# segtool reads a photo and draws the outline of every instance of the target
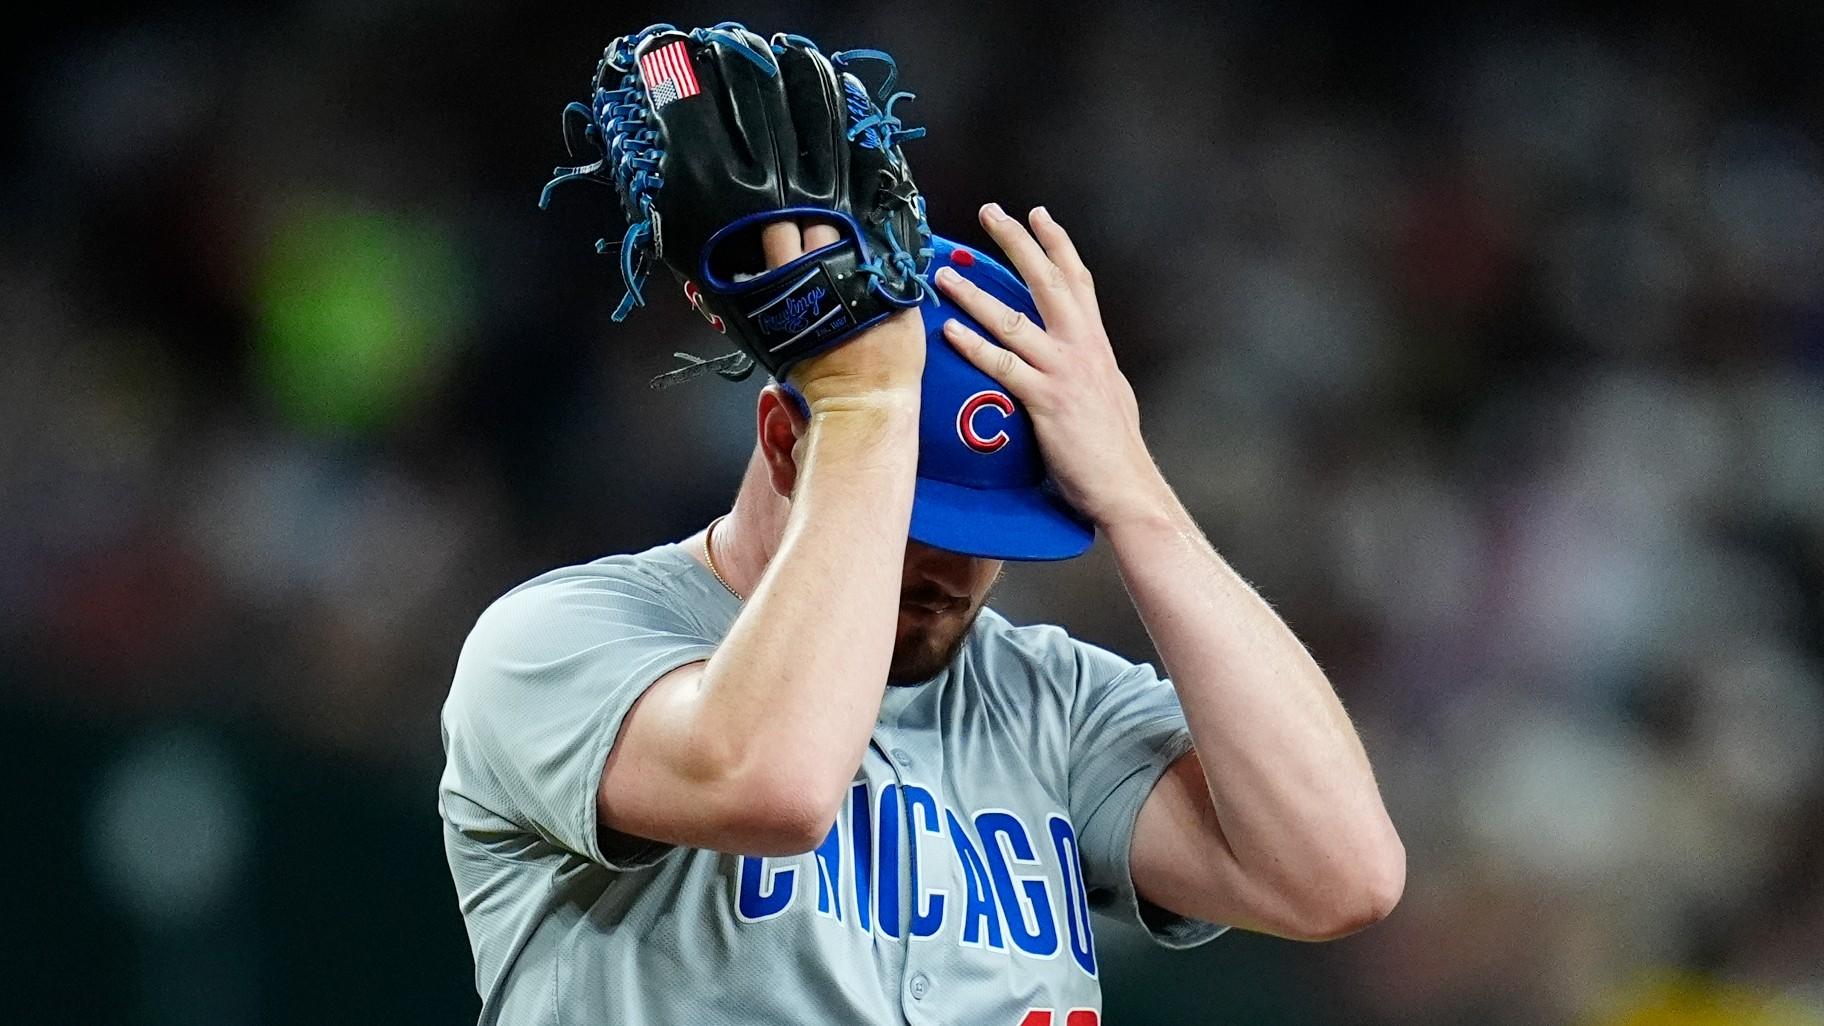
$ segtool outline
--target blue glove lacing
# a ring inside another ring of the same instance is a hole
[[[603,153],[602,159],[578,167],[558,167],[540,194],[539,208],[547,208],[553,188],[568,181],[585,180],[616,185],[629,226],[618,244],[601,238],[596,244],[597,253],[605,254],[618,246],[625,293],[611,319],[622,322],[634,307],[644,305],[642,287],[651,269],[656,227],[653,199],[664,183],[659,168],[665,152],[658,147],[658,131],[649,124],[649,98],[640,78],[635,53],[640,45],[656,34],[679,31],[671,24],[654,24],[633,35],[619,37],[610,44],[597,68],[592,108],[574,101],[565,108],[564,123],[567,144],[570,140],[571,117],[579,115],[588,123],[582,137]],[[774,64],[735,34],[744,27],[732,21],[690,31],[687,36],[700,43],[719,42],[772,75],[778,73]],[[611,71],[621,73],[618,87],[607,87]]]
[[[658,224],[653,200],[665,183],[659,169],[665,153],[658,145],[658,131],[650,124],[651,104],[634,57],[639,46],[656,34],[679,31],[673,25],[660,23],[611,42],[596,69],[591,105],[573,101],[564,108],[562,121],[567,150],[576,157],[579,141],[571,128],[576,120],[583,125],[579,139],[601,154],[600,159],[578,166],[559,166],[541,192],[538,206],[547,209],[554,187],[573,180],[615,185],[629,225],[619,243],[597,240],[596,252],[604,254],[618,247],[621,274],[626,291],[611,318],[618,323],[644,302],[642,288],[652,267]],[[842,77],[848,116],[847,139],[887,154],[898,173],[897,180],[882,184],[888,188],[910,181],[902,156],[896,152],[900,143],[926,135],[923,127],[905,128],[893,108],[914,94],[891,91],[897,80],[897,66],[887,53],[870,48],[832,53],[831,62],[840,72],[859,59],[885,64],[885,80],[873,98],[852,74]],[[881,224],[889,250],[859,264],[857,270],[871,278],[870,287],[891,304],[905,306],[924,301],[931,289],[919,273],[934,254],[922,195],[902,198],[914,211],[917,239],[900,241],[889,218]],[[745,26],[733,21],[687,32],[697,43],[720,43],[754,63],[769,76],[779,73],[775,62],[739,37]],[[680,371],[713,370],[738,379],[751,371],[751,359],[739,352],[709,361],[697,361]],[[902,298],[887,292],[880,283],[894,272],[912,285],[914,295]],[[815,43],[806,37],[781,33],[778,39],[816,50]],[[609,87],[613,72],[620,74],[618,84]],[[775,54],[786,48],[775,41]]]
[[[832,64],[843,73],[857,60],[870,60],[886,65],[884,81],[872,98],[853,73],[842,76],[849,121],[846,138],[886,154],[896,170],[898,182],[884,183],[887,187],[910,180],[909,172],[898,149],[900,142],[924,137],[926,129],[922,127],[904,128],[893,107],[916,94],[890,91],[897,80],[897,65],[886,52],[870,49],[854,49],[831,54]],[[907,201],[914,210],[916,240],[899,240],[890,217],[879,221],[888,245],[888,252],[875,255],[873,259],[858,263],[857,272],[870,276],[870,287],[894,305],[909,305],[925,301],[931,289],[920,273],[934,254],[922,194],[913,194]],[[889,267],[911,286],[913,295],[906,297],[892,296],[880,284],[889,274]],[[908,251],[904,241],[913,241],[917,249]]]

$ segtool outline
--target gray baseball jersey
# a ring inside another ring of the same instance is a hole
[[[669,846],[600,827],[595,798],[604,763],[627,712],[644,689],[670,669],[709,657],[736,617],[740,604],[681,546],[672,544],[549,572],[510,591],[484,612],[464,645],[441,721],[447,763],[438,794],[445,845],[474,955],[484,1024],[968,1024],[972,1026],[1095,1026],[1101,1002],[1091,910],[1137,922],[1165,946],[1189,946],[1214,938],[1224,927],[1173,916],[1138,899],[1127,861],[1136,814],[1165,767],[1192,747],[1174,689],[1150,669],[1071,638],[1056,626],[1016,627],[985,609],[951,666],[924,685],[887,688],[872,740],[835,825],[817,849],[794,857],[751,857]]]

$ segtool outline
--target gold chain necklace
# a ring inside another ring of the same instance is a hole
[[[709,524],[704,533],[703,546],[705,561],[715,579],[732,595],[738,600],[743,601],[742,597],[727,581],[720,572],[714,559],[711,544],[711,539],[714,529],[729,515],[725,513],[717,517]]]

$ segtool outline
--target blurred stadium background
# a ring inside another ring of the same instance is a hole
[[[436,714],[464,631],[493,595],[546,567],[682,536],[730,497],[749,439],[751,388],[704,381],[657,396],[644,386],[673,350],[718,344],[672,296],[612,327],[617,275],[589,244],[613,226],[609,193],[563,192],[542,216],[533,201],[562,152],[558,123],[609,37],[655,20],[747,23],[895,52],[929,138],[909,147],[938,227],[979,243],[975,205],[1048,203],[1090,258],[1158,456],[1215,541],[1305,636],[1357,715],[1412,856],[1406,899],[1387,923],[1332,946],[1232,935],[1189,955],[1158,954],[1102,923],[1111,1024],[1799,1024],[1824,1022],[1824,148],[1824,9],[1805,3],[1492,10],[1320,4],[485,4],[468,0],[279,3],[56,4],[0,40],[11,156],[0,158],[0,512],[0,752],[11,769],[0,1019],[22,1023],[459,1023],[476,1014],[466,942],[438,842]],[[1015,619],[1051,619],[1137,657],[1152,653],[1102,550],[1073,564],[1014,568],[998,602]]]

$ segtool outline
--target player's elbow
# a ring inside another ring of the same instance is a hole
[[[840,803],[809,782],[790,774],[770,774],[749,781],[731,801],[726,818],[726,830],[735,844],[724,850],[737,850],[741,854],[768,856],[796,855],[815,849],[825,840],[837,818]]]
[[[748,756],[735,746],[703,743],[675,746],[661,758],[650,759],[644,766],[611,753],[597,795],[599,821],[604,825],[629,834],[736,855],[785,856],[801,854],[820,845],[835,822],[847,781],[839,792],[834,784],[817,782],[794,760]]]
[[[1390,915],[1400,899],[1404,884],[1402,871],[1398,879],[1375,880],[1350,892],[1345,898],[1332,906],[1327,917],[1315,920],[1308,926],[1309,940],[1330,940],[1342,938],[1378,923]]]
[[[1345,867],[1324,875],[1294,903],[1284,935],[1296,940],[1323,941],[1341,938],[1373,925],[1389,916],[1402,897],[1406,878],[1406,860],[1403,845],[1395,838],[1390,845],[1372,853],[1361,853]]]
[[[800,855],[819,846],[831,830],[854,773],[852,766],[843,772],[832,759],[817,759],[813,753],[782,753],[776,742],[720,729],[690,745],[677,764],[688,794],[697,799],[674,811],[693,820],[711,840],[707,846],[723,853],[760,856]]]

